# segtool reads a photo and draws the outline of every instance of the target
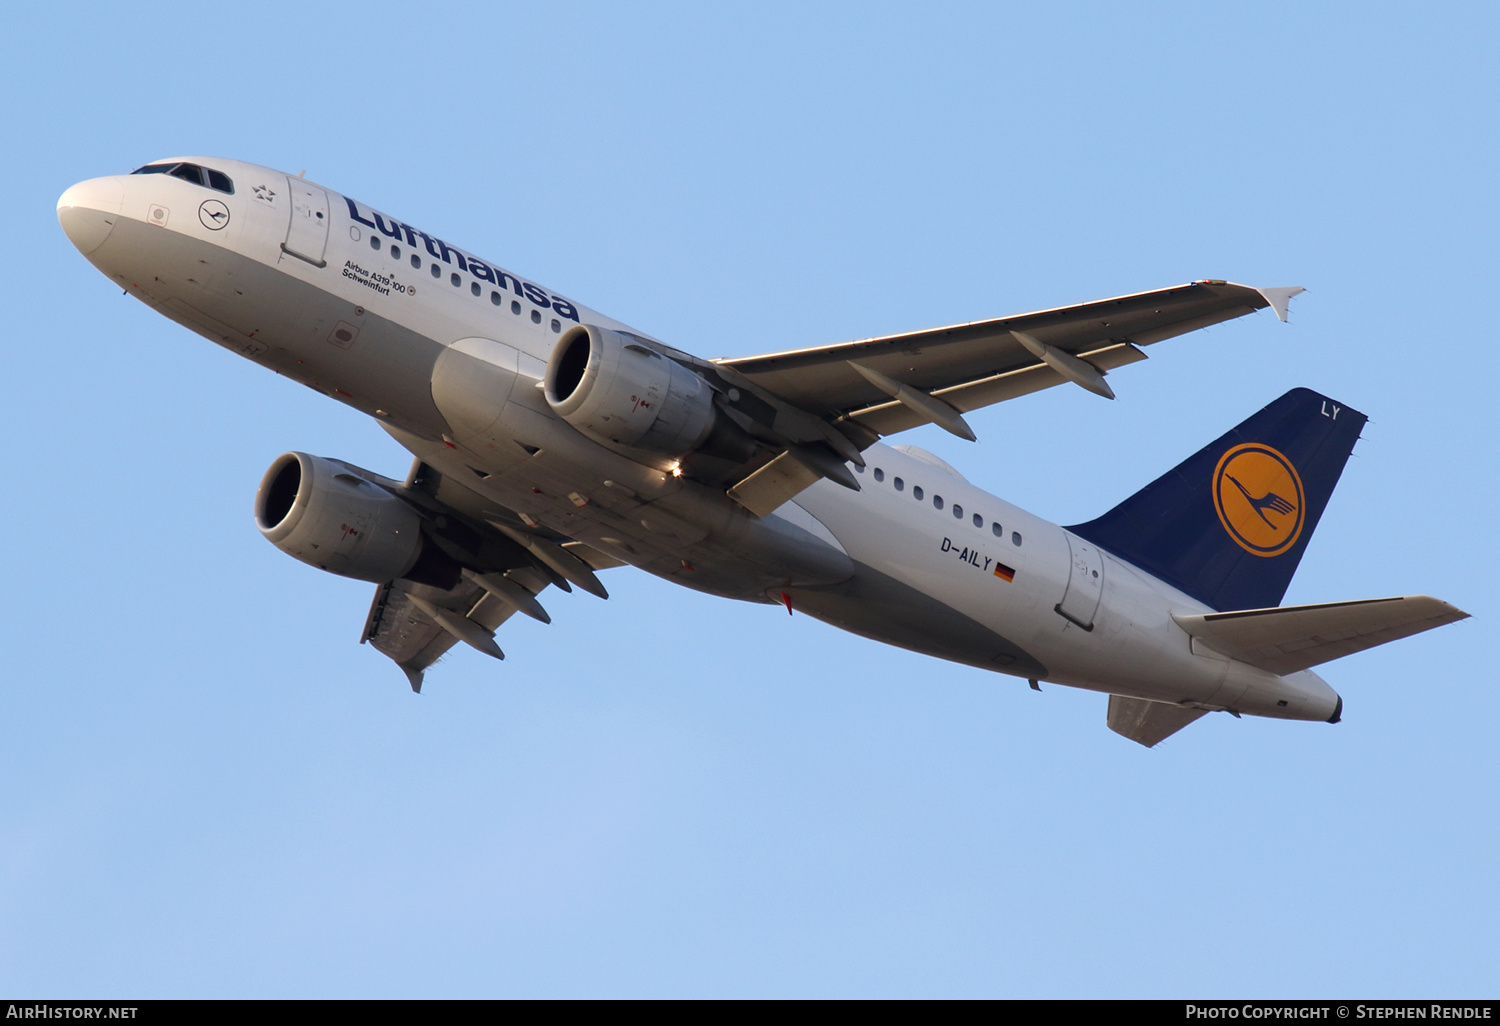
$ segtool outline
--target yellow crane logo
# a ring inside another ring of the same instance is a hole
[[[1240,547],[1258,556],[1273,557],[1287,551],[1297,540],[1305,519],[1305,498],[1301,480],[1290,460],[1276,449],[1262,443],[1248,443],[1233,447],[1221,457],[1213,477],[1213,496],[1216,512],[1222,525]]]

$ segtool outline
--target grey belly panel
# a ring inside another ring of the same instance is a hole
[[[981,668],[1026,677],[1043,678],[1049,675],[1044,665],[1012,642],[969,617],[911,587],[864,564],[859,564],[852,579],[835,585],[786,589],[795,609],[856,634],[924,654]]]

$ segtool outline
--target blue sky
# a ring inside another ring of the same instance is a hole
[[[63,4],[13,11],[0,44],[8,310],[0,424],[11,441],[0,711],[0,992],[41,996],[1494,996],[1499,961],[1495,742],[1493,468],[1496,10],[1485,4],[1046,5],[500,5],[427,10],[398,5]],[[1308,288],[1283,326],[1264,313],[1152,348],[1150,361],[1112,375],[1117,403],[1063,388],[974,414],[978,445],[930,429],[910,433],[988,489],[1063,524],[1091,518],[1291,386],[1315,387],[1372,417],[1286,601],[1435,593],[1475,619],[1324,667],[1347,704],[1340,726],[1208,717],[1150,752],[1107,731],[1102,696],[1021,682],[875,645],[779,610],[710,600],[625,569],[609,573],[610,600],[555,595],[552,625],[507,623],[503,666],[461,650],[431,672],[419,699],[381,655],[356,644],[370,590],[286,559],[254,531],[249,502],[267,464],[294,448],[400,475],[410,461],[373,423],[227,353],[121,296],[66,242],[52,208],[70,183],[183,152],[232,156],[307,174],[701,356],[738,355],[989,317],[1212,277]]]

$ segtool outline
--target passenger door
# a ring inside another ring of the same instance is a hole
[[[319,267],[326,266],[325,255],[328,237],[329,206],[327,196],[324,190],[301,179],[288,176],[290,218],[286,239],[282,246],[283,251]]]
[[[1055,608],[1056,612],[1086,630],[1093,630],[1095,615],[1101,599],[1104,568],[1102,557],[1097,547],[1065,531],[1070,551],[1069,577],[1063,598]]]

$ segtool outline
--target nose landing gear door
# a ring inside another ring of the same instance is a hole
[[[1085,630],[1092,631],[1094,624],[1094,618],[1101,600],[1104,566],[1098,547],[1064,531],[1070,550],[1069,578],[1062,601],[1054,608],[1056,612]]]
[[[290,219],[286,239],[281,248],[286,253],[306,261],[320,268],[326,266],[325,255],[328,237],[329,207],[327,195],[322,189],[303,180],[288,176]]]

